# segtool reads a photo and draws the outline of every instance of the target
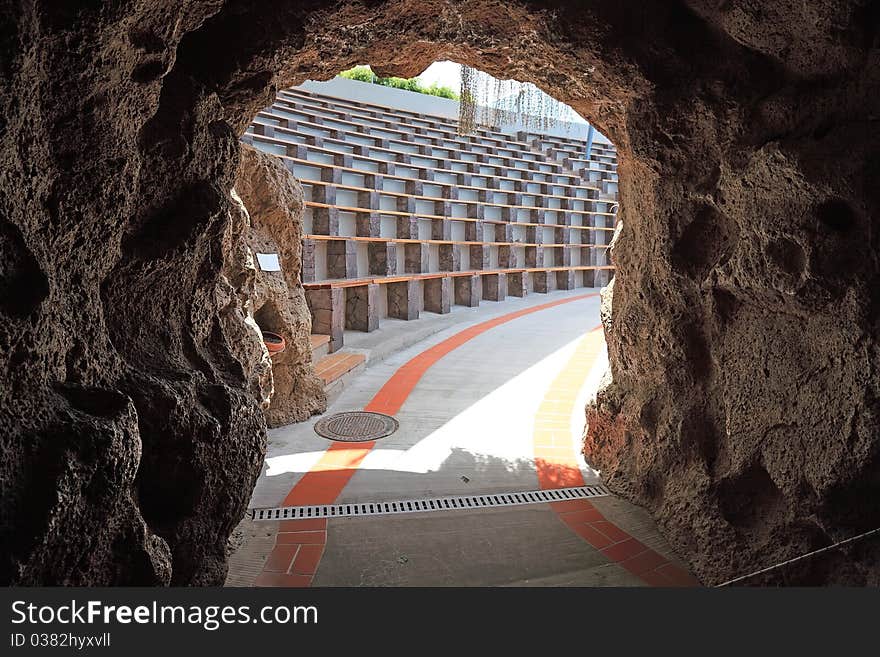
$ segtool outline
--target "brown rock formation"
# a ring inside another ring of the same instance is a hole
[[[302,421],[327,409],[322,381],[315,376],[311,361],[311,318],[300,279],[302,247],[302,230],[303,198],[301,186],[277,158],[258,151],[247,145],[242,145],[236,188],[248,210],[251,224],[246,243],[252,253],[278,254],[281,265],[281,272],[265,272],[257,269],[252,301],[255,320],[262,329],[283,335],[286,343],[285,350],[272,357],[274,388],[270,404],[265,413],[268,426],[277,426]]]
[[[233,189],[231,193],[232,203],[230,217],[222,243],[224,266],[218,281],[216,305],[220,312],[221,329],[226,340],[244,370],[245,379],[250,383],[250,392],[264,409],[268,409],[274,390],[271,358],[263,341],[261,330],[254,318],[254,307],[260,275],[250,243],[251,236],[253,231],[249,214],[238,194]]]
[[[878,215],[880,211],[878,3],[857,1],[684,0],[593,3],[526,0],[416,1],[232,0],[204,3],[135,0],[97,3],[6,2],[0,36],[0,444],[0,581],[26,583],[221,583],[225,538],[242,514],[264,450],[264,419],[216,298],[242,130],[277,88],[369,61],[383,74],[414,75],[435,59],[453,58],[499,76],[530,80],[590,117],[621,151],[621,229],[614,252],[618,273],[607,329],[613,378],[592,414],[587,450],[615,487],[651,509],[673,542],[706,581],[717,581],[880,524],[880,442],[878,438]],[[876,540],[780,573],[781,582],[878,582]]]

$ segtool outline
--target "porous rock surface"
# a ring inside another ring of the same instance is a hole
[[[296,0],[178,3],[165,0],[53,3],[5,2],[0,39],[0,519],[0,581],[22,583],[221,583],[225,569],[224,541],[243,513],[265,449],[264,419],[249,375],[221,322],[216,289],[224,268],[222,244],[232,213],[239,135],[276,89],[368,61],[379,74],[415,75],[434,60],[452,58],[496,75],[532,81],[592,119],[619,146],[622,225],[614,246],[617,276],[606,324],[612,379],[589,414],[586,452],[615,489],[651,509],[667,536],[704,582],[715,582],[880,525],[880,444],[878,440],[878,212],[880,208],[878,2],[855,0],[685,0],[590,3],[559,0]],[[876,540],[779,570],[768,581],[878,583]]]
[[[220,328],[237,361],[243,366],[246,381],[250,382],[250,392],[259,401],[262,408],[268,409],[274,390],[271,358],[263,339],[261,330],[254,317],[254,309],[260,275],[250,243],[252,232],[251,218],[238,193],[233,189],[231,193],[232,206],[230,210],[230,218],[223,236],[222,247],[224,262],[216,289],[217,305],[220,312]]]
[[[242,144],[240,165],[236,182],[236,192],[241,196],[250,218],[247,246],[255,258],[257,253],[278,254],[281,272],[263,271],[257,266],[252,302],[257,325],[262,329],[279,334],[285,339],[285,349],[271,358],[274,387],[270,403],[265,413],[268,426],[277,426],[302,421],[326,409],[326,398],[321,380],[315,376],[311,361],[311,317],[300,278],[302,249],[302,233],[303,195],[301,185],[277,158]]]

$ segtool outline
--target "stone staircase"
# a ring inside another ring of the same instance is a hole
[[[325,393],[329,404],[337,398],[351,379],[366,368],[366,359],[364,355],[345,349],[329,354],[330,336],[313,334],[311,338],[312,352],[312,358],[315,374],[323,380]]]

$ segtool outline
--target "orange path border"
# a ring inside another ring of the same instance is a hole
[[[604,344],[604,336],[599,325],[580,340],[572,356],[550,385],[536,413],[533,437],[535,460],[539,483],[542,489],[584,486],[585,482],[576,458],[571,433],[571,418],[579,392]],[[594,548],[651,586],[694,586],[699,584],[691,575],[608,520],[593,504],[586,500],[573,500],[549,504],[565,525]]]
[[[526,308],[485,321],[463,330],[412,358],[394,373],[366,406],[363,410],[393,415],[397,413],[427,370],[447,354],[474,338],[491,329],[524,316],[572,302],[597,297],[598,292],[574,296]],[[256,582],[256,586],[306,587],[310,585],[326,543],[326,520],[304,520],[282,521],[276,539],[276,544]],[[369,452],[375,447],[375,441],[359,443],[333,443],[310,470],[301,477],[282,502],[282,506],[321,505],[334,503]]]
[[[482,322],[457,333],[412,358],[394,373],[364,408],[365,411],[394,415],[398,413],[406,400],[427,370],[447,354],[474,338],[491,329],[524,316],[564,304],[598,296],[594,293],[575,296],[535,306],[510,313]],[[363,460],[375,445],[375,441],[360,443],[333,443],[314,466],[300,479],[283,501],[282,506],[333,504]]]

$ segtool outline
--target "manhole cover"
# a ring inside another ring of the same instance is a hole
[[[356,411],[339,413],[320,419],[314,426],[314,430],[318,435],[335,441],[354,442],[370,441],[382,438],[394,433],[399,427],[397,420],[387,415],[371,412]]]

